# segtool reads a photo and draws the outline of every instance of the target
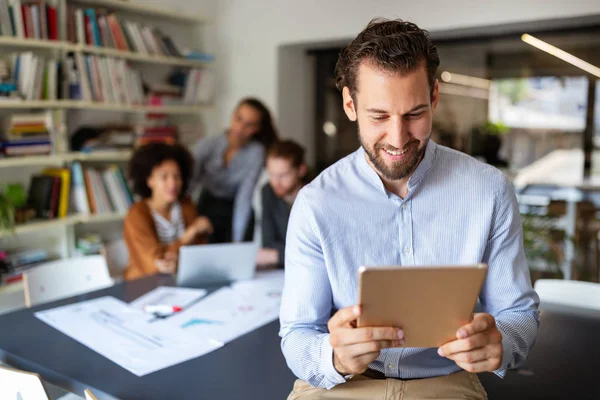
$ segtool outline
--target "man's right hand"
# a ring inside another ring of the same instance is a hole
[[[381,349],[403,346],[404,340],[404,333],[401,329],[393,327],[367,327],[357,328],[356,321],[361,312],[360,306],[352,306],[338,310],[331,318],[328,323],[328,327],[330,334],[330,342],[333,348],[333,360],[335,369],[342,375],[359,374],[365,372],[371,362],[375,361],[379,356]]]

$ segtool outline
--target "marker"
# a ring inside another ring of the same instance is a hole
[[[182,307],[178,306],[162,305],[148,305],[144,307],[144,311],[148,313],[159,314],[164,315],[178,312],[182,311]]]

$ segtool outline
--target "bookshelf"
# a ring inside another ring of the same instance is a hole
[[[135,52],[109,48],[89,46],[69,44],[68,43],[63,47],[70,51],[108,56],[116,58],[120,58],[141,63],[156,64],[160,64],[196,68],[201,68],[208,67],[212,62],[204,61],[191,60],[181,57],[158,55],[146,54],[142,54]]]
[[[35,219],[16,226],[12,232],[0,231],[0,250],[45,248],[52,258],[67,258],[74,255],[77,234],[120,230],[131,200],[114,198],[115,189],[127,188],[107,174],[109,170],[115,173],[111,164],[122,166],[131,158],[131,150],[100,150],[93,152],[71,151],[70,136],[89,119],[106,118],[107,125],[124,123],[137,126],[140,120],[151,123],[156,116],[195,117],[213,109],[212,96],[200,93],[199,74],[212,70],[212,56],[196,50],[189,51],[179,43],[172,42],[170,36],[201,43],[202,26],[212,21],[204,16],[157,7],[143,4],[143,0],[49,0],[40,3],[21,0],[24,24],[18,28],[15,7],[10,10],[12,37],[5,32],[6,24],[0,26],[0,48],[7,67],[13,74],[19,64],[20,82],[16,74],[12,77],[20,96],[8,97],[0,93],[0,119],[5,120],[18,115],[48,112],[52,116],[47,133],[52,145],[52,154],[22,156],[0,157],[0,184],[29,182],[34,175],[53,174],[46,171],[48,167],[71,170],[71,186],[74,180],[73,169],[78,163],[87,177],[88,169],[96,171],[95,182],[106,185],[110,212],[96,201],[96,209],[88,214],[69,201],[68,213],[59,214],[54,208],[54,220]],[[184,76],[175,82],[185,82],[178,94],[169,91],[166,78],[178,73]],[[3,140],[16,142],[20,138],[12,126],[3,133]],[[36,6],[34,28],[28,19]],[[28,80],[32,82],[27,92],[20,87]],[[162,85],[151,82],[160,75]],[[96,11],[96,19],[87,12],[91,9]],[[96,112],[111,112],[108,117]],[[80,87],[73,92],[73,82]],[[180,118],[189,125],[190,118]],[[29,75],[22,73],[31,67]],[[91,126],[97,126],[99,122],[90,122]],[[0,23],[4,16],[0,9]],[[32,59],[21,58],[25,54]],[[187,87],[193,81],[194,88]],[[20,4],[10,1],[8,5]],[[92,196],[87,188],[87,196]]]
[[[101,55],[134,61],[138,63],[159,64],[196,68],[204,68],[213,64],[209,61],[192,60],[181,57],[159,55],[147,54],[110,48],[76,44],[65,41],[57,41],[38,39],[31,39],[0,36],[0,47],[6,48],[31,49],[37,49],[58,50]]]
[[[24,224],[18,225],[13,232],[0,231],[0,238],[15,237],[26,235],[32,233],[37,233],[49,230],[54,232],[60,227],[72,226],[79,224],[107,223],[114,222],[118,222],[124,220],[126,214],[124,213],[113,212],[111,213],[84,215],[72,215],[59,219],[44,221],[39,221],[35,220]]]
[[[70,152],[66,153],[41,156],[14,157],[0,158],[0,168],[22,167],[35,166],[61,166],[67,162],[78,161],[111,162],[123,162],[129,160],[132,151],[99,151],[94,153],[76,152]]]
[[[62,41],[55,41],[39,39],[32,39],[12,37],[0,36],[0,46],[5,48],[7,47],[11,48],[34,49],[64,50],[66,43]]]
[[[194,24],[208,23],[212,21],[206,17],[168,10],[162,8],[140,4],[136,2],[117,0],[69,0],[70,3],[86,6],[106,8],[153,17],[170,19],[179,22],[184,22]]]
[[[30,109],[47,109],[80,110],[113,111],[124,113],[153,113],[177,115],[193,115],[204,111],[213,109],[213,105],[176,105],[164,106],[142,105],[114,104],[108,103],[92,102],[77,100],[29,100],[27,101],[0,101],[0,110],[5,109],[9,110]]]

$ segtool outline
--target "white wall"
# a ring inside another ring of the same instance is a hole
[[[382,0],[306,0],[300,1],[278,0],[217,0],[215,5],[218,66],[221,75],[215,126],[226,126],[232,109],[241,97],[252,95],[263,99],[276,115],[283,136],[292,136],[308,145],[311,140],[303,136],[298,127],[298,116],[292,116],[294,107],[279,110],[279,96],[298,96],[297,92],[285,92],[279,89],[278,48],[283,45],[311,42],[346,40],[355,36],[372,17],[381,16],[392,18],[397,17],[410,20],[431,31],[555,18],[562,18],[600,13],[600,1],[594,0],[513,0],[497,1],[448,0],[414,1]],[[299,110],[305,108],[306,99],[300,99]],[[302,111],[300,119],[310,117]],[[288,82],[288,86],[294,86],[294,82]]]

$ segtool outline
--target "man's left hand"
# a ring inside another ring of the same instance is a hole
[[[476,313],[473,319],[470,323],[463,326],[456,332],[457,339],[445,344],[438,349],[438,355],[454,360],[458,366],[469,372],[477,373],[480,372],[491,372],[497,369],[501,366],[503,353],[502,338],[501,332],[497,329],[494,317],[487,313]]]

